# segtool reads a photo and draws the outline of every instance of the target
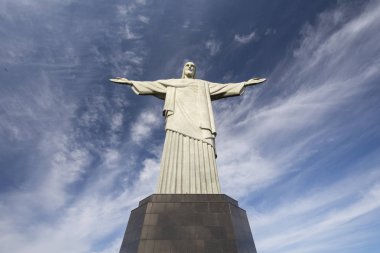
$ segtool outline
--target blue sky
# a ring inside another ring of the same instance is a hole
[[[74,0],[0,0],[0,251],[20,253],[70,252],[81,253],[99,253],[118,252],[130,212],[141,199],[154,192],[164,135],[161,113],[162,102],[153,97],[137,97],[128,87],[110,84],[107,80],[111,77],[124,76],[132,80],[152,80],[179,77],[184,61],[191,60],[196,62],[198,78],[216,82],[239,82],[254,76],[263,76],[269,80],[264,85],[247,89],[243,96],[214,102],[218,133],[217,145],[219,174],[223,193],[235,198],[247,212],[258,252],[263,253],[363,252],[378,253],[380,233],[380,71],[380,1],[263,1],[224,0],[164,1],[139,0],[133,1],[107,0],[82,1]]]

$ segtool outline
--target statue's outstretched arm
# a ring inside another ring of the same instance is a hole
[[[112,82],[118,84],[129,85],[136,94],[141,95],[152,95],[159,98],[160,99],[165,99],[166,89],[166,87],[164,83],[159,81],[133,81],[126,78],[119,77],[115,78],[108,79]]]
[[[262,83],[266,81],[266,78],[254,78],[250,79],[248,81],[244,82],[244,86],[251,86],[256,85]]]
[[[238,96],[242,94],[244,90],[245,87],[259,84],[264,82],[267,80],[264,78],[253,78],[249,80],[244,82],[236,83],[224,83],[226,84],[210,83],[209,81],[209,86],[211,98],[211,100],[217,100],[223,98],[234,96]]]
[[[118,78],[114,78],[108,79],[112,82],[120,84],[129,85],[133,85],[132,81],[128,80],[127,78],[117,77]]]

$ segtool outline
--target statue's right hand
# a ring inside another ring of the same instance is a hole
[[[118,77],[117,78],[113,78],[109,79],[111,82],[123,84],[132,85],[132,82],[126,78]]]

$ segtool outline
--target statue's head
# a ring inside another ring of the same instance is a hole
[[[194,79],[195,78],[196,70],[196,65],[192,62],[189,62],[185,63],[182,74],[182,78],[190,78]]]

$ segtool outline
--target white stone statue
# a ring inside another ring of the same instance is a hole
[[[254,78],[245,82],[237,83],[229,83],[225,84],[213,83],[195,78],[196,68],[195,64],[191,62],[187,62],[184,66],[181,79],[172,79],[152,81],[134,81],[123,78],[109,79],[114,83],[130,85],[135,93],[139,95],[152,95],[161,99],[165,100],[163,111],[163,115],[166,120],[166,136],[161,160],[159,184],[156,193],[165,194],[220,194],[220,188],[216,164],[215,140],[216,134],[216,130],[211,101],[228,97],[241,95],[244,91],[244,87],[262,83],[267,79],[263,78]]]

